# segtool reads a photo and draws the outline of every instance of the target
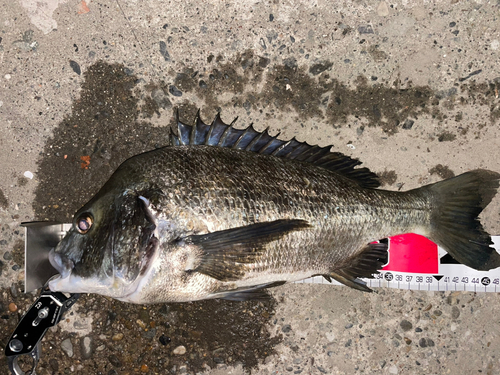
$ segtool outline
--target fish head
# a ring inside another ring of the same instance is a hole
[[[150,271],[153,260],[156,256],[159,242],[157,236],[155,211],[151,209],[150,200],[136,190],[124,189],[119,192],[115,190],[98,194],[75,214],[72,227],[56,247],[49,254],[50,263],[59,272],[59,276],[49,282],[49,286],[52,291],[75,293],[95,293],[115,298],[123,298],[135,292],[144,276]]]

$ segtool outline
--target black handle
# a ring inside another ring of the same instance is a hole
[[[72,294],[67,298],[63,293],[57,292],[52,292],[49,290],[43,290],[41,294],[21,320],[12,335],[5,349],[5,353],[6,357],[15,357],[26,354],[30,354],[34,351],[46,332],[48,328],[57,325],[62,318],[63,315],[76,301],[81,294]],[[37,353],[34,357],[35,361],[33,371],[39,356],[39,349],[37,349]]]

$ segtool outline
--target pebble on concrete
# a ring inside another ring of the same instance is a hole
[[[86,336],[81,339],[80,344],[81,355],[82,359],[87,359],[91,357],[93,352],[93,341],[91,337],[90,336]]]
[[[405,332],[411,330],[413,326],[412,327],[412,323],[407,320],[402,320],[400,324],[400,326]]]
[[[61,348],[66,355],[71,358],[74,355],[73,346],[70,338],[67,338],[61,342]]]
[[[172,353],[176,355],[184,355],[186,353],[186,349],[183,345],[179,345],[181,346],[176,347],[173,351]]]

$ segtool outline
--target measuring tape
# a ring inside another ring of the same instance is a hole
[[[369,288],[383,287],[410,290],[435,291],[460,291],[483,292],[500,292],[500,268],[488,271],[478,271],[457,262],[444,250],[431,241],[422,236],[414,234],[405,234],[389,238],[389,258],[387,263],[380,272],[371,279],[363,278]],[[295,283],[313,283],[335,285],[343,285],[333,280],[331,284],[321,276],[315,276]],[[500,253],[500,236],[492,236],[493,246]]]

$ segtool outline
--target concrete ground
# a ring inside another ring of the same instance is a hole
[[[185,121],[192,121],[198,108],[207,123],[219,110],[227,123],[237,116],[242,127],[253,122],[260,131],[269,125],[271,133],[322,145],[334,144],[336,150],[357,158],[383,177],[387,189],[409,189],[479,167],[500,171],[500,70],[500,4],[496,1],[435,0],[361,1],[152,1],[0,0],[0,315],[0,343],[3,347],[21,315],[31,305],[35,295],[22,293],[24,232],[19,223],[32,220],[67,220],[100,187],[118,164],[130,156],[166,143],[166,127],[172,124],[176,107]],[[272,290],[273,299],[267,302],[226,303],[217,301],[169,306],[134,306],[91,295],[81,299],[63,323],[45,337],[39,374],[133,374],[137,373],[274,374],[496,374],[500,369],[499,295],[494,293],[438,292],[430,293],[388,289],[369,294],[329,285],[288,285]],[[481,218],[490,234],[500,234],[500,198],[495,199]],[[6,360],[1,358],[0,373],[7,373]]]

